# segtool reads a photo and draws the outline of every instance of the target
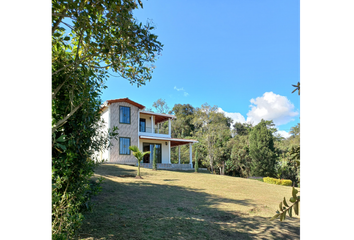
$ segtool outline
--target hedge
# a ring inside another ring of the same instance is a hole
[[[277,179],[268,177],[264,177],[263,179],[263,183],[264,182],[272,184],[287,186],[292,186],[292,181],[287,179]]]

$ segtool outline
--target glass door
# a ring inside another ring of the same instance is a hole
[[[162,163],[162,151],[161,144],[145,143],[143,143],[143,151],[150,151],[150,154],[146,154],[144,157],[143,162],[146,163],[152,163],[153,161],[153,156],[154,144],[156,147],[156,155],[157,157],[156,162],[158,163]]]
[[[142,132],[146,132],[146,119],[140,118],[140,122],[139,131]]]

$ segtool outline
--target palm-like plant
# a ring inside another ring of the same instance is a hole
[[[130,146],[129,148],[133,153],[134,157],[138,160],[138,170],[136,178],[143,178],[140,175],[140,163],[142,160],[144,156],[144,155],[149,154],[150,154],[150,151],[145,152],[141,152],[137,146]]]

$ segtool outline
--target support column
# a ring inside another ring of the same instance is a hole
[[[170,165],[171,163],[171,143],[169,140],[168,145],[169,159],[168,160]]]
[[[192,169],[193,168],[192,159],[192,143],[189,143],[190,159],[190,163]]]
[[[169,135],[171,138],[171,119],[169,118],[168,122],[169,120]]]
[[[150,133],[154,133],[154,124],[155,120],[154,122],[154,117],[152,114],[151,119],[151,130],[152,132]]]
[[[179,160],[178,164],[180,164],[180,146],[178,146],[178,148]]]

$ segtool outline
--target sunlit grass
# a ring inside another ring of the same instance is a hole
[[[291,197],[291,187],[274,185],[248,179],[203,173],[168,171],[161,170],[155,171],[149,169],[141,168],[141,175],[144,179],[134,179],[137,167],[107,164],[97,168],[95,177],[104,176],[105,180],[102,186],[102,192],[92,200],[96,205],[91,213],[86,213],[84,223],[80,231],[79,239],[299,239],[299,218],[287,218],[285,222],[274,221],[270,222],[269,218],[273,216],[278,207],[280,201],[285,197]]]

